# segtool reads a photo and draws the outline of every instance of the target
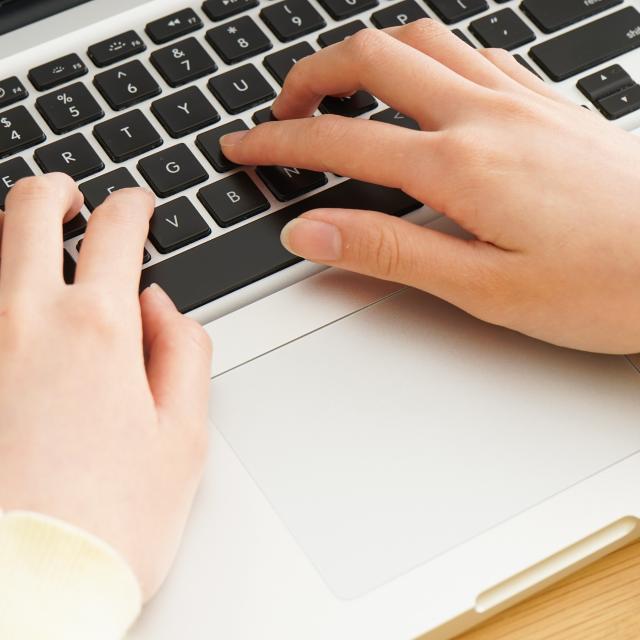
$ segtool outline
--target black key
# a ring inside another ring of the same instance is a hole
[[[416,130],[420,130],[420,126],[416,121],[393,109],[389,108],[370,117],[371,120],[392,124],[406,128]]]
[[[360,20],[355,20],[351,22],[321,34],[318,38],[318,42],[321,47],[326,47],[341,41],[361,30],[366,28],[366,25]]]
[[[640,86],[636,84],[610,96],[605,97],[598,101],[596,105],[601,112],[610,120],[615,120],[640,109]]]
[[[93,134],[112,160],[116,162],[121,162],[141,154],[162,144],[162,139],[140,110],[136,109],[123,114],[103,123],[94,126]]]
[[[237,14],[258,5],[258,0],[207,0],[203,3],[202,8],[205,13],[211,20],[216,22]]]
[[[54,87],[81,76],[87,73],[87,67],[77,54],[70,54],[30,70],[28,75],[29,79],[38,91],[43,91]]]
[[[506,8],[473,21],[469,25],[469,31],[486,47],[493,47],[511,50],[534,40],[535,36],[533,32],[512,9]]]
[[[488,9],[488,5],[486,0],[464,0],[464,2],[460,0],[426,0],[428,4],[445,23],[450,24],[457,22],[465,18],[470,17]]]
[[[0,108],[3,108],[21,100],[26,98],[28,96],[28,92],[20,80],[15,75],[4,80],[0,81]]]
[[[120,110],[159,94],[161,90],[159,86],[138,59],[101,73],[95,76],[94,83],[105,99],[114,110]]]
[[[372,14],[371,18],[374,25],[379,28],[385,28],[404,25],[422,18],[430,17],[414,0],[403,0],[403,1],[378,11]]]
[[[24,106],[18,106],[4,112],[0,113],[0,158],[8,156],[35,145],[46,139],[45,135]]]
[[[151,22],[146,26],[145,31],[156,44],[161,44],[195,31],[203,26],[202,22],[198,15],[190,8],[186,8],[159,19]]]
[[[519,54],[514,54],[514,58],[519,64],[542,80],[542,78],[533,68],[523,56]]]
[[[263,64],[280,85],[284,85],[284,80],[286,76],[295,63],[306,56],[312,54],[315,50],[306,42],[300,42],[278,52],[268,55],[264,59]]]
[[[34,156],[36,161],[44,173],[57,172],[66,173],[74,179],[78,180],[98,172],[105,168],[103,163],[82,134],[77,133],[73,135],[36,149]]]
[[[187,245],[211,234],[211,230],[187,197],[180,197],[172,201],[159,206],[155,210],[150,222],[149,238],[158,251],[162,253],[168,253]]]
[[[191,152],[186,145],[181,143],[140,160],[137,165],[138,169],[157,195],[161,197],[167,197],[184,190],[207,179],[208,175],[202,166]]]
[[[372,95],[363,91],[357,91],[353,96],[341,98],[331,97],[326,97],[321,103],[319,108],[322,113],[330,113],[348,117],[355,117],[373,109],[377,107],[378,103]]]
[[[273,114],[270,107],[266,107],[255,112],[252,116],[252,120],[256,125],[261,124],[265,122],[275,121],[277,120]]]
[[[271,214],[151,266],[143,271],[140,284],[141,291],[155,281],[167,292],[182,312],[189,311],[299,262],[300,258],[294,256],[284,249],[280,240],[280,233],[285,224],[306,211],[316,208],[342,208],[371,209],[398,216],[406,214],[418,208],[421,204],[398,190],[352,180],[348,180],[293,204]]]
[[[212,58],[195,38],[190,38],[154,52],[150,58],[153,64],[170,86],[177,86],[216,71],[217,67]]]
[[[318,0],[323,7],[334,19],[339,20],[345,19],[352,16],[379,5],[378,0]]]
[[[523,0],[520,7],[543,32],[550,33],[617,5],[622,3],[622,0]]]
[[[90,58],[98,67],[103,67],[121,61],[145,50],[146,46],[135,31],[131,30],[118,35],[90,46],[87,52]]]
[[[68,240],[82,233],[86,230],[87,223],[84,217],[79,212],[74,218],[63,225],[63,239]]]
[[[0,164],[0,208],[4,207],[6,195],[19,179],[35,175],[24,159],[17,157]]]
[[[552,80],[561,81],[636,48],[640,45],[640,13],[633,7],[628,7],[532,47],[529,54]]]
[[[272,48],[272,44],[267,37],[251,18],[243,16],[235,20],[209,30],[206,34],[206,39],[228,65],[237,62]]]
[[[36,101],[36,107],[53,131],[58,134],[73,130],[103,117],[105,113],[90,93],[84,84],[79,82],[40,97]]]
[[[603,98],[634,85],[634,81],[620,65],[615,64],[578,81],[577,85],[579,89],[590,101],[594,103]]]
[[[248,130],[247,126],[242,120],[238,119],[203,133],[196,137],[196,145],[217,172],[223,173],[239,166],[228,160],[222,153],[219,143],[220,137],[228,133],[239,131]]]
[[[227,227],[265,211],[269,208],[269,204],[261,192],[245,172],[239,172],[203,188],[198,193],[198,197],[217,224],[222,227]]]
[[[262,166],[255,169],[258,175],[277,199],[281,201],[287,201],[327,184],[327,178],[324,173],[307,170],[288,167],[272,166]]]
[[[4,207],[7,193],[15,184],[19,179],[35,175],[24,159],[17,157],[0,164],[0,208]],[[78,214],[74,218],[63,225],[63,239],[67,240],[83,232],[86,227],[86,221],[82,215]]]
[[[472,42],[462,30],[458,28],[453,28],[451,32],[468,45],[474,48],[476,48],[474,44]]]
[[[91,212],[100,205],[101,205],[108,196],[115,191],[125,188],[137,187],[139,186],[129,171],[124,168],[119,168],[115,170],[99,176],[89,181],[83,183],[78,187],[84,196],[86,206]]]
[[[223,74],[214,77],[208,81],[209,88],[229,113],[234,114],[272,99],[275,97],[275,92],[252,64],[247,64],[241,67],[233,69]]]
[[[324,19],[307,0],[284,0],[269,5],[260,12],[260,16],[267,25],[280,41],[285,42],[292,40],[322,28],[326,25]]]
[[[65,283],[69,284],[73,284],[75,276],[76,263],[66,249],[63,252],[63,276]]]
[[[218,121],[221,117],[216,110],[197,87],[192,86],[169,96],[156,101],[152,103],[151,110],[171,136],[175,138],[183,136],[189,133],[203,128]]]

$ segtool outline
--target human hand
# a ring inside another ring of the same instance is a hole
[[[420,288],[444,299],[483,319],[562,346],[612,353],[640,351],[640,181],[636,172],[640,158],[640,141],[587,110],[566,101],[502,50],[475,51],[435,21],[426,19],[384,32],[368,29],[299,61],[292,69],[272,109],[279,122],[263,123],[247,133],[233,133],[220,140],[225,156],[240,164],[284,165],[336,173],[400,189],[453,220],[476,237],[466,241],[378,213],[315,209],[286,226],[282,239],[289,250],[308,259]],[[379,122],[328,115],[309,118],[325,95],[348,95],[360,89],[368,90],[386,103],[418,121],[423,131],[410,130]]]
[[[83,197],[71,179],[60,173],[42,177],[23,179],[8,193],[3,223],[0,271],[0,507],[4,510],[28,510],[59,518],[98,536],[122,554],[138,577],[145,600],[161,585],[173,559],[201,473],[205,453],[207,404],[211,350],[207,335],[197,323],[181,315],[160,288],[152,287],[137,297],[142,255],[154,198],[138,188],[114,192],[90,217],[77,268],[75,285],[64,285],[62,274],[62,221],[77,214]]]

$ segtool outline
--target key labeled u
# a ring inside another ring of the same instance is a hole
[[[242,92],[243,92],[247,91],[249,87],[247,83],[244,79],[241,79],[239,84],[237,81],[233,81],[233,85],[237,91]]]

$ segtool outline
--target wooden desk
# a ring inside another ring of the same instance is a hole
[[[636,542],[600,560],[533,597],[498,615],[486,623],[461,636],[456,640],[640,640],[640,542]]]

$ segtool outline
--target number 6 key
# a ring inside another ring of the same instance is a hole
[[[159,86],[139,60],[135,60],[96,75],[94,79],[94,84],[109,104],[114,110],[120,110],[159,94],[161,90]]]

